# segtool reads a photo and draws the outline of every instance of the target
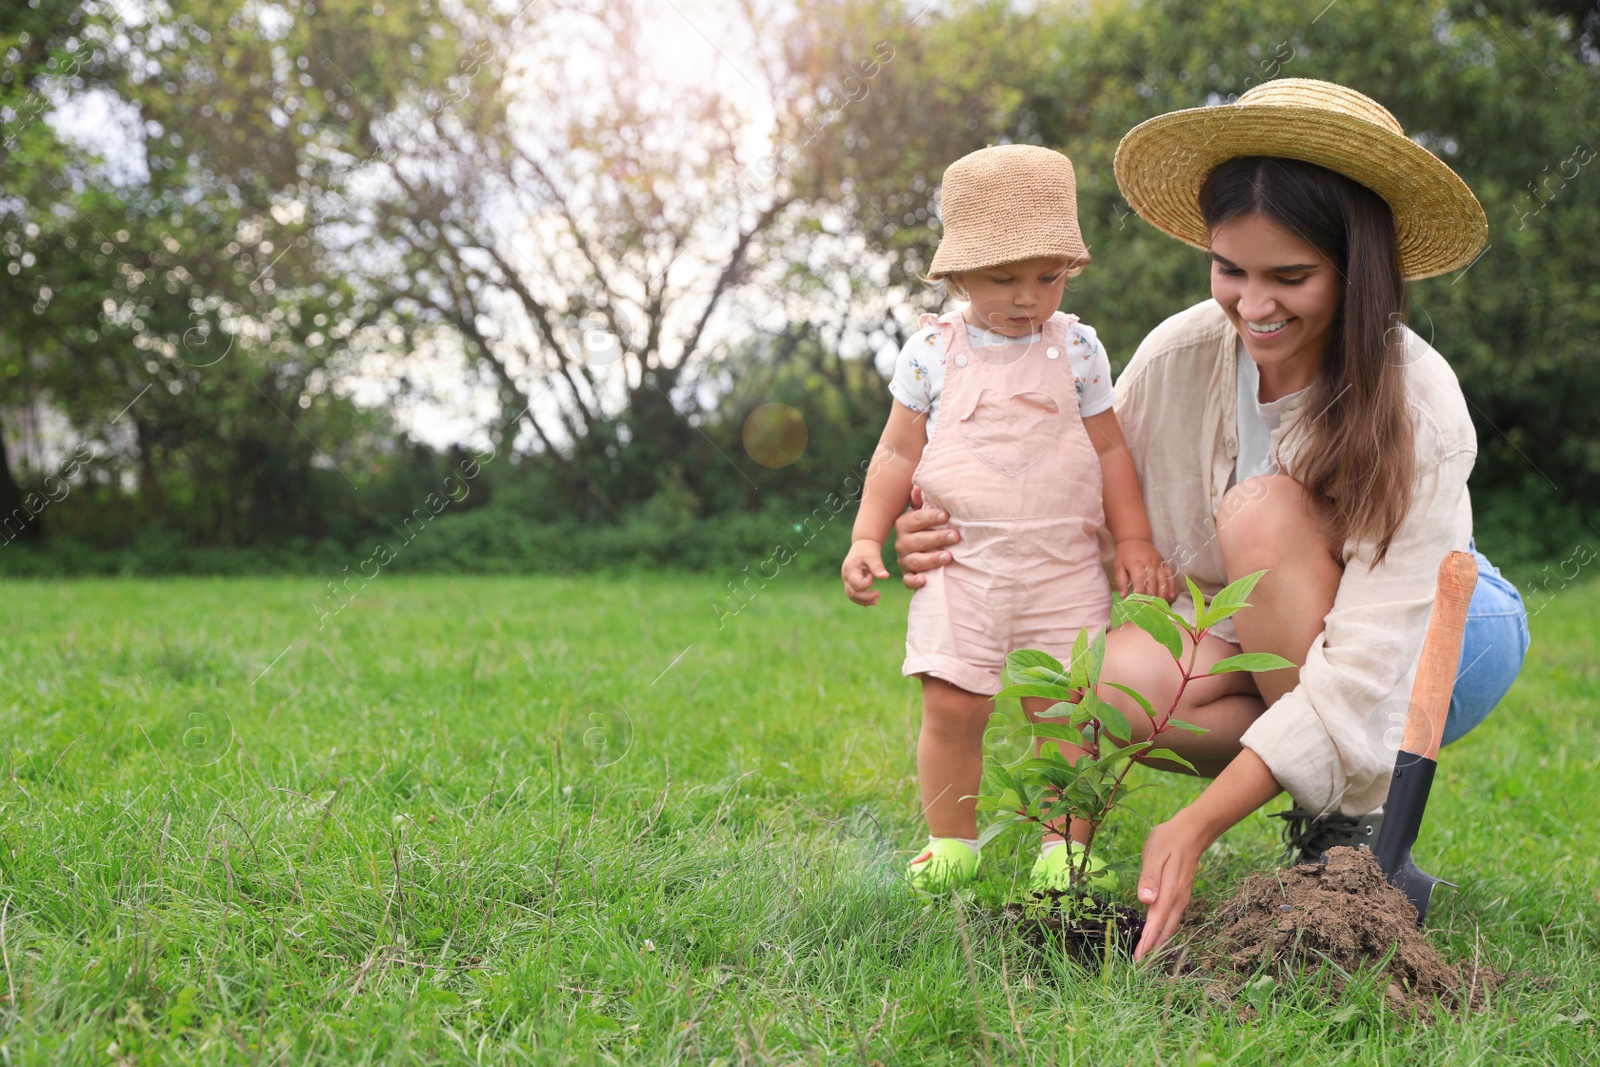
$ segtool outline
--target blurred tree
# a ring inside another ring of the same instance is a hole
[[[395,507],[381,487],[403,470],[415,487],[421,456],[402,442],[386,411],[362,410],[336,387],[389,302],[355,285],[342,248],[330,247],[314,205],[318,190],[341,187],[373,150],[373,126],[447,72],[454,53],[428,0],[393,5],[385,18],[365,3],[224,4],[174,0],[131,11],[92,4],[59,6],[58,57],[36,75],[32,98],[7,113],[18,135],[7,157],[0,230],[8,260],[0,335],[7,373],[1,405],[43,401],[66,415],[99,456],[89,482],[116,488],[126,476],[137,488],[139,508],[104,533],[125,539],[144,524],[166,520],[193,543],[238,544],[291,536],[351,535]],[[112,116],[98,159],[55,134],[51,117],[95,105]]]
[[[943,293],[920,280],[937,242],[932,194],[940,161],[983,146],[994,127],[1009,121],[1032,59],[1016,55],[1015,41],[1031,37],[1042,20],[998,2],[971,6],[954,18],[933,18],[925,5],[817,0],[797,5],[791,20],[770,31],[781,44],[781,58],[773,62],[784,116],[755,172],[772,174],[795,202],[768,232],[769,261],[752,272],[750,288],[761,309],[756,334],[720,349],[694,371],[680,403],[724,455],[743,458],[742,434],[750,412],[771,401],[792,406],[804,417],[810,435],[805,453],[792,466],[772,470],[741,461],[744,478],[729,480],[721,458],[706,468],[716,478],[692,478],[708,512],[753,509],[781,498],[800,516],[840,488],[871,454],[889,409],[889,395],[874,358],[885,348],[896,348],[915,330],[918,313],[939,308]]]
[[[45,84],[70,68],[75,72],[88,59],[68,43],[81,19],[78,0],[42,0],[9,13],[0,25],[0,189],[0,200],[12,205],[41,194],[46,184],[40,177],[57,169],[64,149],[47,123],[38,120],[49,108]],[[5,538],[31,542],[39,538],[38,514],[24,505],[25,489],[13,472],[13,462],[7,451],[4,408],[16,408],[26,390],[37,334],[28,300],[0,300],[0,518]],[[17,263],[23,252],[14,235],[7,238],[4,250],[9,263]]]
[[[542,7],[499,22],[484,14],[468,35],[473,68],[486,78],[485,88],[412,113],[396,128],[372,222],[385,267],[373,283],[397,297],[397,311],[456,330],[498,388],[510,438],[526,426],[572,509],[588,519],[612,519],[656,486],[660,472],[705,447],[673,402],[687,371],[704,351],[710,325],[765,250],[762,241],[791,202],[781,183],[750,181],[747,125],[772,106],[771,83],[758,64],[757,99],[736,103],[711,77],[673,80],[651,37],[675,13],[630,1]],[[746,77],[741,66],[723,75]]]

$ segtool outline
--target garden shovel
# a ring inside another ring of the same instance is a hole
[[[1423,924],[1434,886],[1441,881],[1418,868],[1411,856],[1436,768],[1436,762],[1457,673],[1468,607],[1477,581],[1476,559],[1468,552],[1452,551],[1443,560],[1438,575],[1436,596],[1414,683],[1401,745],[1384,808],[1384,816],[1374,851],[1388,882],[1403,892],[1417,909],[1419,927]]]

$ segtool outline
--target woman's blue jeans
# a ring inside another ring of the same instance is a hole
[[[1519,592],[1482,553],[1476,551],[1475,542],[1468,544],[1477,562],[1479,574],[1469,608],[1461,656],[1442,742],[1445,746],[1461,738],[1485,719],[1513,684],[1525,659],[1530,640],[1527,613]]]

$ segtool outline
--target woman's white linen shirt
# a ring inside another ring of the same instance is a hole
[[[1414,429],[1415,470],[1411,506],[1381,566],[1372,566],[1375,542],[1351,539],[1343,548],[1344,573],[1323,630],[1312,642],[1297,687],[1264,712],[1242,736],[1242,744],[1256,752],[1296,803],[1312,810],[1363,814],[1384,803],[1398,743],[1395,716],[1405,712],[1433,603],[1439,564],[1450,549],[1466,550],[1473,530],[1467,483],[1477,452],[1476,435],[1457,378],[1442,356],[1408,328],[1404,348],[1406,398]],[[1213,519],[1238,456],[1236,331],[1216,301],[1207,300],[1171,317],[1148,335],[1116,382],[1116,410],[1138,470],[1157,549],[1210,597],[1227,581]],[[1311,420],[1309,390],[1286,405],[1270,443],[1282,470],[1292,475]],[[1218,627],[1216,634],[1236,641],[1231,627]]]

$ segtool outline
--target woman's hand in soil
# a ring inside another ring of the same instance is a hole
[[[846,593],[851,601],[862,606],[875,606],[881,594],[873,587],[874,580],[889,578],[889,574],[882,561],[882,544],[878,541],[864,538],[853,541],[842,566],[842,576]]]
[[[1137,891],[1139,901],[1148,906],[1145,928],[1134,954],[1136,960],[1159,949],[1177,930],[1192,892],[1200,856],[1207,844],[1202,836],[1186,826],[1181,812],[1172,819],[1156,826],[1146,840]]]
[[[1162,557],[1152,541],[1140,539],[1128,539],[1117,542],[1113,564],[1117,587],[1122,596],[1130,592],[1160,597],[1170,602],[1176,595],[1175,573]]]
[[[1254,750],[1244,746],[1196,800],[1153,829],[1146,841],[1137,891],[1138,899],[1148,906],[1145,928],[1135,952],[1136,960],[1158,949],[1176,932],[1191,895],[1201,854],[1224,832],[1277,795],[1282,789],[1269,767]]]
[[[917,589],[926,583],[925,571],[936,569],[951,561],[952,557],[949,546],[961,540],[959,532],[945,525],[949,516],[941,509],[925,506],[920,488],[914,486],[911,493],[913,509],[902,513],[895,522],[897,562],[903,573],[903,582],[908,588]]]

